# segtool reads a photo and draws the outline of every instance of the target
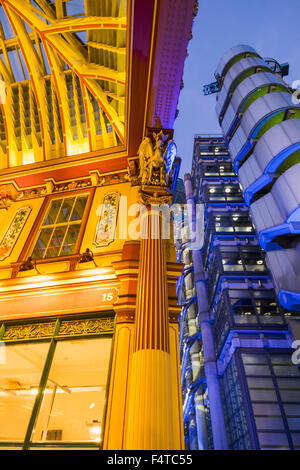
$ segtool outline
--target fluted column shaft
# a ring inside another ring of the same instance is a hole
[[[161,236],[161,215],[159,211],[152,210],[150,215],[149,209],[146,224],[148,228],[148,237],[141,239],[140,261],[135,322],[135,333],[134,350],[131,363],[129,394],[128,423],[125,444],[125,449],[138,449],[155,450],[174,449],[174,441],[172,419],[171,363],[169,339],[168,307],[167,281],[165,251],[165,243]]]

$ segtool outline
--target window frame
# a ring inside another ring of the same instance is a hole
[[[293,350],[284,348],[282,349],[275,348],[269,351],[256,348],[240,348],[236,353],[239,358],[239,361],[242,375],[241,376],[251,417],[252,426],[255,433],[258,447],[256,448],[266,447],[260,445],[258,433],[285,433],[287,438],[288,443],[290,450],[294,450],[293,435],[295,433],[300,434],[300,431],[292,430],[288,422],[286,412],[283,405],[291,403],[282,399],[278,379],[285,378],[291,378],[287,375],[275,374],[272,361],[272,357],[277,355],[282,356],[291,357]],[[251,374],[246,374],[245,365],[243,358],[243,354],[259,354],[265,357],[267,366],[269,370],[269,375],[264,377],[270,377],[272,380],[277,400],[275,401],[271,401],[269,402],[278,404],[284,425],[284,431],[270,429],[268,430],[259,430],[255,421],[255,415],[253,407],[253,404],[265,403],[269,403],[268,401],[256,400],[251,398],[247,378],[250,377],[259,378],[264,376],[259,374],[255,375]],[[300,371],[299,366],[296,366]],[[274,448],[272,451],[277,449]]]
[[[42,224],[54,199],[65,199],[76,196],[85,194],[89,195],[87,201],[81,221],[80,228],[73,253],[59,256],[44,258],[34,258],[38,263],[42,263],[66,260],[70,259],[78,254],[84,235],[89,215],[95,192],[95,188],[83,188],[79,190],[56,193],[46,196],[43,202],[30,234],[19,257],[18,262],[22,262],[30,256],[32,256],[32,254],[43,226]]]

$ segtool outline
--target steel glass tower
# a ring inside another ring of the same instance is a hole
[[[191,449],[295,449],[300,447],[300,378],[299,369],[292,361],[292,343],[295,338],[295,329],[291,326],[298,314],[281,306],[277,299],[274,282],[251,219],[251,212],[247,204],[223,136],[195,136],[193,162],[191,175],[185,175],[186,201],[193,206],[204,203],[204,242],[201,250],[192,248],[189,232],[183,227],[178,245],[178,258],[184,265],[178,289],[183,307],[180,320],[181,374],[182,379],[186,446]]]
[[[279,301],[284,307],[300,311],[300,189],[299,185],[300,165],[300,107],[291,90],[269,60],[263,60],[254,49],[248,46],[238,45],[227,51],[221,59],[216,72],[220,90],[217,96],[216,112],[225,138],[226,145],[229,149],[235,170],[238,174],[246,202],[253,217],[261,247],[267,251],[266,259],[273,275]]]

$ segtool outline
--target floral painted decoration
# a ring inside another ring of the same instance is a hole
[[[119,193],[113,192],[114,193],[109,193],[104,196],[100,210],[100,214],[96,230],[96,235],[94,243],[96,246],[100,247],[109,245],[115,237],[116,226],[117,220],[117,216],[119,201]]]
[[[22,230],[31,211],[31,207],[23,207],[18,210],[15,215],[8,229],[2,239],[0,243],[0,261],[1,261],[8,257],[10,254]]]

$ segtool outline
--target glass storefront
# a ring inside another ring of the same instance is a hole
[[[86,446],[99,448],[101,443],[112,340],[114,317],[98,317],[96,318],[56,321],[18,325],[9,325],[2,327],[2,342],[0,366],[0,448],[11,446],[22,448],[31,448],[35,446],[59,445]]]

